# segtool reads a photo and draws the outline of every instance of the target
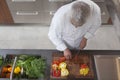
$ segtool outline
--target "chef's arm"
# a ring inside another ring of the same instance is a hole
[[[94,35],[97,30],[101,25],[101,13],[99,11],[99,13],[95,15],[95,19],[94,19],[93,23],[87,32],[84,36],[84,38],[88,39],[94,36]]]
[[[57,50],[64,51],[66,48],[67,50],[67,47],[63,41],[61,37],[62,37],[62,35],[61,30],[62,32],[61,27],[53,25],[51,25],[49,31],[48,35],[49,37],[49,38],[56,47]]]

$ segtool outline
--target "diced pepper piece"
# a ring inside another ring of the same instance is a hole
[[[53,70],[57,70],[58,69],[58,65],[56,64],[52,64],[52,68]]]
[[[60,63],[59,60],[55,60],[51,63],[54,64],[60,65],[58,64]]]
[[[61,75],[61,70],[59,69],[55,69],[57,70],[53,70],[52,73],[53,77],[60,77]]]
[[[14,73],[17,74],[21,72],[21,71],[20,67],[16,67],[14,70]]]
[[[65,69],[67,65],[65,62],[63,62],[59,64],[59,68],[61,69]]]
[[[61,70],[61,76],[63,76],[64,77],[69,75],[69,71],[67,69],[63,68]]]

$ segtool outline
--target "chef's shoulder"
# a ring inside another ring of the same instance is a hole
[[[91,2],[93,6],[93,10],[94,14],[99,15],[101,14],[101,10],[99,6],[99,5],[92,1]]]
[[[54,17],[63,17],[61,16],[65,17],[63,16],[68,12],[69,8],[69,4],[67,4],[62,6],[55,12]]]

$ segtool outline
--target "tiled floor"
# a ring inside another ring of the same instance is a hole
[[[47,35],[49,29],[50,28],[46,26],[34,25],[21,25],[11,26],[13,25],[9,26],[2,26],[1,24],[0,29],[0,49],[55,49],[54,45],[50,42]],[[120,41],[119,41],[117,36],[116,35],[114,28],[112,26],[108,25],[109,26],[103,26],[96,32],[96,36],[89,40],[88,41],[87,47],[84,49],[92,49],[107,50],[105,49],[110,50],[117,50],[119,49],[120,51]]]

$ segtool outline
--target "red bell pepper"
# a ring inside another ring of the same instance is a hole
[[[59,69],[55,70],[54,69],[52,73],[53,77],[60,77],[61,75],[61,70]]]
[[[60,63],[66,61],[66,58],[64,57],[60,57],[59,60]]]
[[[79,67],[82,68],[87,68],[88,67],[87,64],[83,64]]]
[[[54,64],[60,65],[58,64],[60,63],[59,60],[55,60],[51,63]]]

